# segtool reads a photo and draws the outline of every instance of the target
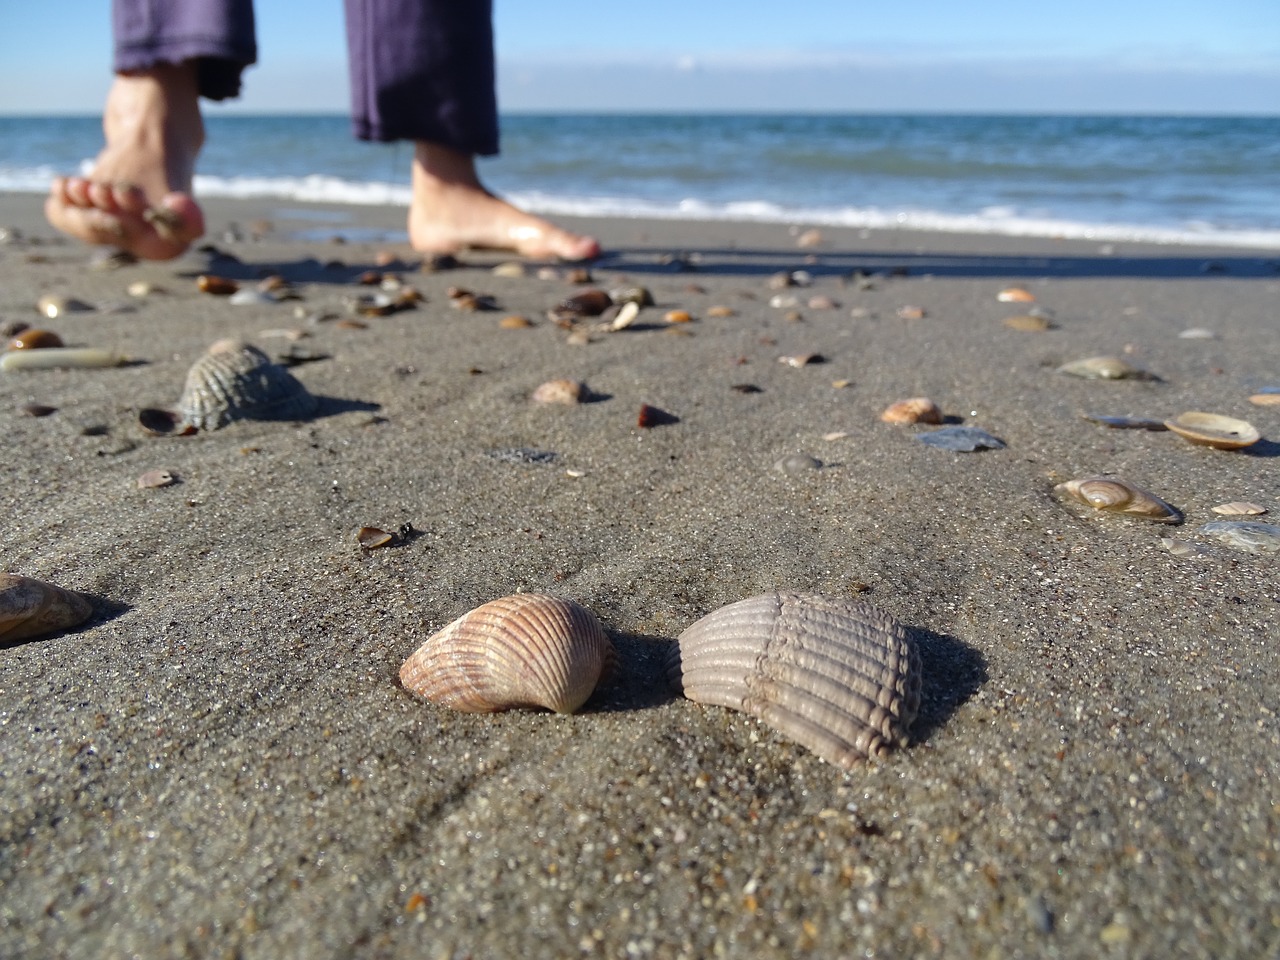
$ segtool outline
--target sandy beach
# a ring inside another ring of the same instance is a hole
[[[92,595],[96,610],[82,629],[0,648],[0,957],[288,957],[1280,957],[1280,588],[1275,554],[1245,553],[1196,534],[1224,501],[1252,501],[1280,515],[1280,406],[1252,406],[1248,396],[1280,384],[1276,329],[1280,263],[1274,252],[824,228],[812,247],[785,224],[575,220],[610,251],[592,270],[596,287],[648,286],[656,301],[630,329],[573,338],[545,314],[577,288],[564,277],[494,275],[500,256],[466,255],[460,268],[425,273],[397,235],[402,209],[209,200],[207,248],[170,263],[92,270],[89,250],[55,237],[32,194],[0,194],[0,320],[54,329],[68,345],[118,350],[137,362],[112,369],[0,372],[4,473],[3,569]],[[866,599],[912,628],[923,650],[924,699],[913,745],[846,774],[747,715],[685,701],[668,689],[660,666],[671,639],[708,611],[778,587]],[[593,609],[618,647],[621,667],[578,714],[460,715],[413,698],[396,681],[400,663],[434,631],[484,601],[523,591],[555,593]],[[231,335],[301,361],[291,371],[322,403],[306,422],[244,422],[187,437],[147,436],[138,410],[175,405],[188,368],[212,342]],[[1106,429],[1082,414],[1171,417],[1193,409],[1248,419],[1265,438],[1242,452],[1197,447],[1168,432]],[[1155,492],[1187,515],[1176,528],[1061,503],[1055,483],[1113,473]],[[988,430],[1007,447],[959,454],[917,442],[931,427],[882,424],[890,402],[928,395],[954,423]],[[347,302],[381,251],[397,254],[425,303],[354,326]],[[239,307],[195,288],[206,272],[243,282],[280,273],[303,299]],[[1066,361],[1118,355],[1158,379],[1091,382],[1055,372]],[[594,401],[563,408],[530,403],[533,389],[555,377],[585,381]],[[1056,326],[1040,333],[1003,324],[1029,306],[996,300],[1011,285],[1028,289]],[[73,295],[96,309],[44,320],[33,307],[43,293]],[[493,297],[500,310],[464,313],[450,305],[450,285]],[[413,529],[391,548],[361,551],[357,528]],[[807,271],[811,285],[773,289],[779,271]],[[665,410],[674,422],[639,428],[643,403]],[[180,482],[141,490],[137,477],[158,468]],[[786,472],[777,463],[799,453],[821,466]],[[164,289],[141,299],[125,292],[139,280]]]

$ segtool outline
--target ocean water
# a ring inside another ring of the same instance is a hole
[[[503,117],[503,154],[481,162],[482,175],[491,188],[538,213],[737,220],[1177,243],[1203,243],[1280,248],[1280,118],[854,115],[520,115]],[[408,203],[409,144],[376,145],[353,141],[345,116],[214,116],[208,118],[208,139],[196,185],[197,194],[363,204]],[[52,174],[84,168],[101,144],[97,118],[0,118],[0,190],[44,192]]]

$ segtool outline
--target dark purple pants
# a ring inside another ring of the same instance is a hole
[[[492,0],[345,0],[355,135],[363,140],[425,140],[471,154],[490,155],[499,152],[491,14]],[[216,100],[239,96],[241,72],[257,59],[252,0],[112,0],[116,72],[138,71],[163,63],[196,62],[200,95]]]

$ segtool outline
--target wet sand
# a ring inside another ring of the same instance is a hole
[[[460,270],[406,274],[427,302],[352,330],[337,324],[359,275],[401,225],[403,211],[216,200],[206,204],[214,253],[102,272],[41,223],[36,196],[0,194],[0,221],[23,235],[0,248],[0,321],[40,322],[72,344],[119,350],[140,362],[117,369],[0,373],[4,460],[3,568],[94,595],[95,615],[77,632],[0,648],[0,956],[425,957],[1274,956],[1280,948],[1280,590],[1275,555],[1250,555],[1195,536],[1216,503],[1248,499],[1280,514],[1280,408],[1250,406],[1247,396],[1280,381],[1276,344],[1277,258],[1269,252],[823,229],[821,246],[802,249],[786,225],[623,221],[583,222],[613,254],[593,268],[598,286],[647,285],[658,301],[633,328],[574,345],[544,312],[575,289],[565,280],[493,276],[499,256],[468,256]],[[846,774],[747,716],[675,698],[660,673],[669,639],[714,608],[778,587],[866,598],[914,629],[924,653],[924,701],[914,746]],[[397,685],[399,663],[436,629],[481,602],[519,591],[555,592],[594,609],[620,649],[621,671],[577,714],[460,715],[417,701]],[[145,436],[138,409],[175,404],[188,367],[210,342],[234,334],[272,352],[320,355],[293,372],[323,403],[307,422],[247,422],[186,438]],[[1115,472],[1178,505],[1188,522],[1173,528],[1062,505],[1050,492],[1056,481]],[[1190,409],[1250,419],[1266,439],[1243,453],[1195,447],[1166,432],[1106,430],[1082,413],[1172,416]],[[951,419],[1000,436],[1006,449],[951,454],[877,419],[892,400],[928,394]],[[303,301],[241,307],[196,291],[194,277],[209,270],[244,281],[277,271],[296,283]],[[1062,362],[1103,354],[1123,356],[1161,379],[1097,383],[1054,373]],[[1013,282],[1032,291],[1058,328],[1026,334],[1001,322],[1026,308],[995,300]],[[599,398],[573,408],[533,406],[530,391],[557,376],[584,380]],[[46,291],[74,295],[99,309],[45,322],[32,305]],[[502,310],[462,314],[448,304],[451,284],[494,296]],[[394,548],[361,552],[356,529],[415,530]],[[777,291],[767,281],[780,270],[808,270],[813,286]],[[175,472],[178,485],[139,490],[135,479],[152,468]],[[822,468],[788,475],[774,465],[792,453],[816,457]],[[641,430],[636,413],[647,402],[679,421]],[[549,464],[492,455],[517,448],[556,453]],[[798,321],[768,303],[776,293],[800,297]],[[140,300],[125,293],[139,279],[169,290]],[[1199,544],[1199,554],[1173,556],[1161,537]],[[777,360],[804,352],[825,360],[796,368]],[[689,309],[693,324],[664,324],[670,308]],[[533,328],[502,329],[505,314],[531,317]],[[42,419],[21,412],[32,401],[58,408]],[[273,228],[255,241],[248,225],[265,216]],[[810,309],[815,293],[837,300],[838,309]],[[305,331],[296,343],[264,331]],[[1216,339],[1179,338],[1199,326]]]

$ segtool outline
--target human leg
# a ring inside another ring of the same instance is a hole
[[[103,122],[106,144],[88,176],[59,177],[53,183],[45,212],[52,225],[88,243],[116,245],[144,259],[169,259],[183,252],[204,230],[202,213],[190,194],[195,162],[205,137],[198,98],[223,99],[238,94],[240,71],[256,58],[251,0],[188,2],[177,0],[116,0],[113,9],[116,75],[104,109]]]
[[[453,253],[467,247],[506,249],[533,258],[583,259],[599,255],[598,243],[522,211],[490,193],[479,180],[474,161],[477,155],[492,155],[498,151],[498,126],[495,90],[491,0],[346,0],[355,134],[362,139],[383,141],[408,139],[415,142],[408,230],[412,245],[423,253]]]

